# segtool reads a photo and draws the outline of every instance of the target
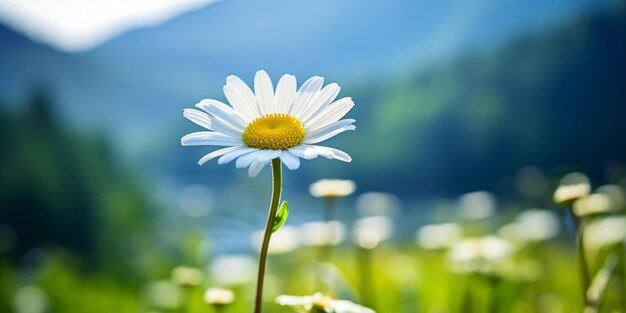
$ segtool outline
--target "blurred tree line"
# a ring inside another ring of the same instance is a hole
[[[626,71],[626,4],[619,10],[600,10],[580,16],[550,30],[527,33],[499,47],[463,56],[396,79],[376,92],[368,91],[355,95],[357,120],[359,140],[339,138],[342,147],[354,156],[354,164],[349,167],[363,190],[387,188],[406,195],[416,193],[453,195],[470,190],[489,188],[505,175],[512,175],[523,166],[534,165],[551,171],[551,175],[559,176],[574,168],[582,168],[595,180],[614,181],[614,177],[622,177],[626,170],[626,148],[621,137],[626,133],[626,81],[623,76]],[[371,148],[371,142],[376,142],[376,149]],[[373,180],[367,177],[378,177],[383,179]]]
[[[105,139],[78,133],[65,128],[55,116],[51,98],[42,88],[32,94],[30,102],[19,110],[0,110],[0,224],[5,224],[14,234],[15,239],[14,246],[0,258],[11,263],[19,262],[24,253],[34,248],[61,248],[77,256],[83,270],[106,270],[127,276],[128,260],[133,251],[131,239],[133,233],[140,233],[148,227],[146,221],[149,216],[147,199],[141,185],[124,167],[118,164]]]

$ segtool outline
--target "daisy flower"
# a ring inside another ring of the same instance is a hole
[[[228,305],[233,303],[235,299],[235,295],[234,292],[228,289],[214,287],[206,290],[204,294],[204,301],[208,304],[216,307],[220,307]]]
[[[351,180],[335,179],[322,179],[317,181],[310,185],[309,190],[310,194],[315,197],[322,198],[339,198],[348,196],[354,192],[356,188],[355,182]]]
[[[303,313],[307,312],[314,313],[376,313],[373,310],[346,300],[336,300],[319,292],[309,296],[297,296],[281,295],[276,298],[276,303],[283,306],[288,306],[298,310]]]
[[[228,76],[223,91],[230,105],[211,99],[205,99],[195,105],[199,109],[184,109],[183,116],[207,130],[191,133],[181,138],[182,146],[195,146],[204,145],[225,147],[209,153],[199,160],[199,166],[219,156],[218,165],[234,161],[237,168],[248,168],[249,176],[254,177],[273,159],[279,158],[291,171],[300,167],[300,158],[310,160],[320,156],[347,162],[351,162],[351,157],[343,151],[317,144],[346,131],[355,130],[354,119],[342,119],[354,106],[352,99],[348,97],[335,100],[341,88],[334,82],[323,87],[324,78],[316,76],[309,78],[298,90],[295,76],[287,74],[282,76],[275,89],[270,78],[266,72],[261,70],[256,73],[254,81],[254,93],[238,76]]]

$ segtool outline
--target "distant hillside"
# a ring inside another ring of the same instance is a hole
[[[136,154],[151,144],[151,138],[166,134],[178,125],[180,109],[204,97],[220,95],[224,77],[236,73],[249,80],[257,69],[264,68],[275,76],[288,72],[298,76],[323,75],[333,81],[340,81],[346,93],[367,82],[383,82],[388,78],[417,67],[425,67],[431,62],[463,54],[474,49],[499,42],[512,34],[548,27],[593,5],[585,1],[556,0],[549,3],[534,4],[521,0],[503,2],[488,0],[466,2],[394,0],[390,1],[328,0],[310,2],[278,1],[227,0],[212,4],[195,12],[187,13],[161,25],[128,32],[84,54],[63,54],[19,38],[6,29],[1,29],[0,76],[5,83],[0,86],[0,98],[20,99],[29,92],[33,84],[46,86],[59,101],[59,110],[64,118],[83,129],[105,131],[111,135],[114,143],[131,154]],[[608,0],[598,0],[591,3],[606,3]],[[18,40],[24,44],[13,45]]]
[[[363,178],[362,189],[399,189],[405,192],[440,190],[452,192],[489,187],[493,181],[526,165],[585,164],[598,174],[607,159],[623,160],[624,152],[612,135],[624,130],[615,117],[623,115],[623,80],[619,74],[624,72],[624,15],[602,12],[608,1],[595,2],[560,0],[535,5],[523,0],[470,2],[410,1],[363,2],[358,0],[309,2],[225,0],[158,26],[130,32],[84,54],[65,54],[29,41],[7,29],[0,27],[0,79],[0,100],[13,105],[38,85],[51,91],[62,119],[81,131],[106,133],[118,149],[155,169],[184,180],[203,181],[207,171],[198,171],[194,161],[207,149],[180,149],[178,141],[181,135],[195,128],[181,118],[181,110],[208,96],[222,99],[221,88],[225,75],[237,74],[250,81],[255,70],[265,67],[273,77],[289,71],[302,79],[315,73],[342,84],[342,95],[354,97],[357,105],[350,115],[358,119],[356,132],[330,141],[355,155],[353,165],[322,161],[304,165],[301,172],[303,182],[324,175]],[[215,179],[232,176],[232,167],[221,167],[211,174],[223,174]]]
[[[530,35],[510,43],[497,52],[462,58],[456,62],[421,73],[399,82],[375,99],[366,102],[373,107],[368,119],[359,123],[362,127],[359,136],[368,143],[360,145],[356,139],[344,142],[357,157],[353,175],[363,176],[361,171],[367,168],[371,176],[382,177],[383,185],[406,186],[413,190],[437,190],[460,191],[476,188],[487,188],[504,175],[512,175],[522,166],[533,165],[558,171],[558,165],[580,167],[596,177],[602,176],[607,166],[621,164],[622,172],[626,163],[626,148],[623,137],[626,133],[626,83],[623,78],[626,71],[626,15],[624,11],[600,13],[578,19],[546,34]],[[376,142],[376,149],[371,149],[371,142]]]

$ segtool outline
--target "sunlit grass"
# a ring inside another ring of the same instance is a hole
[[[424,251],[411,244],[382,243],[379,247],[369,250],[371,261],[368,268],[362,268],[362,249],[346,246],[336,247],[332,260],[338,270],[334,271],[319,267],[315,260],[317,253],[315,248],[302,248],[290,253],[270,256],[265,299],[269,312],[290,312],[271,303],[274,297],[280,294],[309,295],[319,290],[372,307],[378,312],[488,312],[495,304],[498,312],[574,312],[580,310],[582,303],[579,296],[579,288],[574,251],[560,242],[549,242],[516,252],[514,270],[507,278],[478,274],[456,274],[449,271],[444,251]],[[76,268],[76,264],[62,253],[51,253],[41,264],[31,271],[3,266],[2,282],[3,306],[15,307],[16,296],[25,286],[35,286],[43,291],[44,301],[55,312],[174,312],[211,312],[215,309],[204,301],[204,293],[207,288],[217,286],[217,282],[208,275],[200,285],[176,285],[171,276],[154,277],[154,281],[124,282],[96,273],[86,273]],[[245,312],[250,309],[252,284],[229,286],[235,293],[235,302],[223,307],[222,312]],[[173,288],[179,289],[180,298],[173,307],[158,307],[176,295],[164,293],[159,300],[151,299],[147,291],[149,285],[158,282],[169,282]],[[611,296],[606,310],[619,304],[620,296]],[[371,288],[369,298],[360,297],[364,288]],[[367,281],[362,281],[364,271],[371,271]]]

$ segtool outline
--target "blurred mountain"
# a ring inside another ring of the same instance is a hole
[[[369,119],[360,121],[361,125],[369,125],[360,136],[377,143],[375,151],[354,141],[345,141],[352,153],[359,156],[354,162],[358,169],[368,169],[368,175],[384,178],[384,184],[410,192],[438,190],[455,193],[481,188],[503,188],[509,191],[514,189],[513,177],[518,169],[533,164],[560,176],[571,169],[583,170],[597,180],[613,181],[626,175],[626,148],[621,138],[626,132],[626,105],[626,82],[623,78],[626,68],[626,12],[623,7],[621,11],[604,11],[577,18],[546,33],[523,36],[491,52],[464,56],[455,61],[416,73],[390,87],[373,100]],[[364,180],[372,188],[379,188],[380,183]]]
[[[220,79],[229,74],[248,76],[260,68],[268,68],[279,73],[288,72],[310,75],[322,73],[333,76],[352,70],[357,75],[368,74],[374,76],[382,74],[394,74],[398,68],[417,63],[422,59],[432,60],[436,56],[456,54],[480,43],[498,41],[504,35],[548,25],[580,8],[584,4],[570,1],[552,1],[537,7],[524,1],[511,1],[503,2],[484,0],[468,3],[456,1],[412,1],[396,0],[381,2],[365,2],[357,0],[339,1],[296,2],[285,0],[261,1],[231,0],[222,1],[153,28],[133,31],[112,40],[89,53],[113,63],[131,61],[136,66],[142,64],[159,64],[192,72],[202,72]]]
[[[522,1],[405,1],[365,2],[356,0],[307,2],[230,0],[219,2],[154,27],[131,31],[83,54],[65,54],[28,40],[0,26],[0,79],[0,98],[7,103],[22,103],[34,84],[46,87],[58,101],[57,111],[64,121],[83,132],[106,133],[118,149],[156,169],[197,181],[207,171],[198,171],[195,160],[208,149],[181,149],[178,143],[179,136],[196,128],[181,117],[180,111],[207,96],[222,99],[221,87],[226,75],[237,74],[249,82],[257,69],[266,68],[273,77],[289,71],[302,80],[315,73],[342,84],[342,95],[354,97],[358,105],[350,115],[359,119],[357,133],[334,139],[330,144],[344,147],[356,158],[351,166],[322,161],[302,166],[303,181],[321,175],[361,177],[364,189],[445,190],[451,192],[482,187],[524,165],[587,164],[597,169],[608,158],[624,156],[610,139],[621,126],[602,119],[618,116],[621,79],[614,74],[623,68],[623,16],[607,9],[609,1],[558,0],[545,3]],[[232,177],[233,168],[213,166],[210,172]],[[372,182],[374,175],[385,179]],[[378,143],[372,152],[371,142]]]
[[[426,66],[434,61],[464,54],[469,50],[496,43],[513,34],[549,26],[584,9],[606,1],[576,1],[560,0],[534,5],[521,0],[503,2],[486,0],[471,3],[460,1],[413,1],[397,0],[381,2],[338,1],[295,2],[286,0],[269,1],[228,0],[219,2],[153,27],[131,31],[83,54],[64,54],[24,39],[5,28],[0,28],[3,46],[0,50],[0,78],[7,82],[0,87],[0,98],[18,99],[28,92],[33,83],[47,86],[59,100],[62,117],[84,129],[96,129],[110,133],[125,150],[140,150],[155,142],[149,139],[173,130],[182,108],[208,96],[220,97],[224,77],[235,73],[249,80],[257,69],[265,68],[274,76],[289,72],[304,77],[323,74],[329,79],[342,82],[346,90],[369,81],[380,82],[390,77]]]

